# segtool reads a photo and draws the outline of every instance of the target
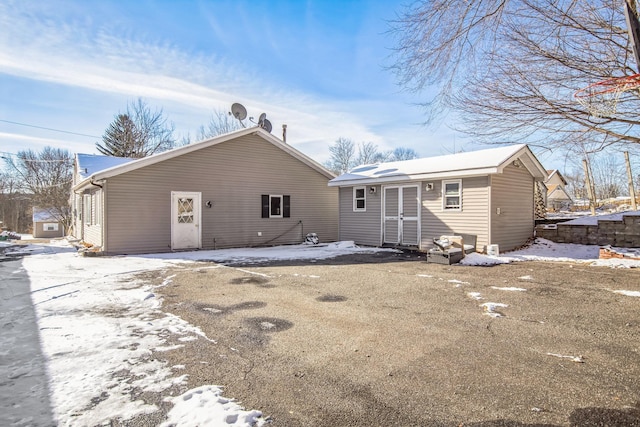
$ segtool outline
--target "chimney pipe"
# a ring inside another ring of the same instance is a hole
[[[283,142],[286,143],[286,136],[287,126],[288,125],[284,124],[283,123],[282,128]]]

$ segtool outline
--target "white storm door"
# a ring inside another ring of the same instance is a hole
[[[419,219],[420,215],[419,186],[413,186],[391,187],[384,187],[383,239],[383,243],[396,244],[407,246],[418,246],[419,242]]]
[[[399,207],[400,187],[384,187],[384,201],[383,224],[383,243],[396,244],[400,243],[399,236],[400,232],[399,217]]]
[[[197,249],[201,247],[201,233],[200,229],[201,215],[201,193],[197,192],[171,192],[172,223],[171,230],[171,246],[173,250],[188,249]]]
[[[401,209],[399,214],[400,232],[399,238],[401,245],[408,246],[418,246],[419,238],[419,213],[420,209],[419,192],[419,186],[405,186],[400,188],[400,203]]]

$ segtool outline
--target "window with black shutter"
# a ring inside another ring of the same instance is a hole
[[[262,209],[262,218],[290,218],[290,195],[261,195]]]

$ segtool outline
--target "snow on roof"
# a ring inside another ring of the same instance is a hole
[[[133,158],[129,158],[109,156],[104,155],[82,154],[76,154],[78,168],[78,172],[82,179],[85,179],[95,173],[117,166],[136,160]]]
[[[330,181],[330,185],[343,185],[353,181],[374,182],[410,179],[417,179],[437,177],[456,176],[491,173],[496,173],[499,167],[523,150],[529,151],[525,144],[519,144],[496,148],[432,157],[359,166],[342,175]],[[540,175],[546,176],[546,171],[535,159]]]
[[[60,213],[55,209],[51,208],[51,209],[40,208],[35,206],[33,209],[33,222],[59,222],[58,218],[61,217]]]

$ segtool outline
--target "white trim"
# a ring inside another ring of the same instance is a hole
[[[400,245],[408,245],[412,246],[414,245],[405,243],[404,234],[404,221],[416,221],[416,228],[415,245],[421,249],[421,218],[422,204],[421,199],[422,189],[421,191],[422,184],[409,184],[411,185],[389,186],[382,187],[381,226],[381,239],[383,244],[388,243]],[[404,205],[404,190],[407,188],[416,188],[416,199],[417,217],[405,217],[401,211]],[[386,203],[387,189],[398,189],[398,211],[390,215],[386,211]],[[398,234],[394,242],[388,241],[385,234],[385,225],[387,220],[392,221],[397,221],[397,228]]]
[[[202,246],[202,232],[201,223],[202,207],[201,192],[171,191],[171,201],[170,205],[171,211],[171,250],[192,249],[200,249]],[[191,246],[187,247],[178,247],[175,240],[176,234],[175,228],[176,222],[175,214],[176,212],[176,207],[174,203],[175,200],[181,197],[190,198],[194,198],[194,211],[193,226],[197,229],[196,246],[192,248]]]
[[[427,173],[411,175],[397,175],[377,178],[356,178],[347,180],[331,181],[327,184],[332,187],[348,187],[364,185],[386,184],[397,185],[401,185],[404,183],[416,181],[425,181],[452,178],[467,178],[481,176],[485,176],[489,174],[499,173],[497,167],[479,169],[464,171],[451,171],[432,173]]]
[[[462,179],[455,179],[453,180],[442,180],[441,185],[442,211],[448,211],[457,212],[462,211],[463,201],[462,197],[463,195]],[[458,196],[446,196],[446,184],[453,184],[458,184]],[[459,202],[457,207],[447,207],[446,201],[447,197],[458,197]]]
[[[82,214],[82,222],[83,226],[92,225],[92,194],[82,194],[82,207],[83,205]]]
[[[283,195],[271,195],[270,193],[269,198],[269,218],[283,218],[284,208],[284,200]],[[279,198],[280,202],[280,214],[278,215],[273,215],[272,212],[272,208],[271,204],[273,198]]]
[[[353,187],[352,198],[352,204],[353,212],[366,212],[367,204],[367,190],[366,186],[356,186],[358,187]],[[359,200],[363,200],[364,202],[364,208],[358,208],[357,205],[357,201]],[[359,199],[356,195],[356,194],[358,190],[362,190],[363,192],[363,197]]]

